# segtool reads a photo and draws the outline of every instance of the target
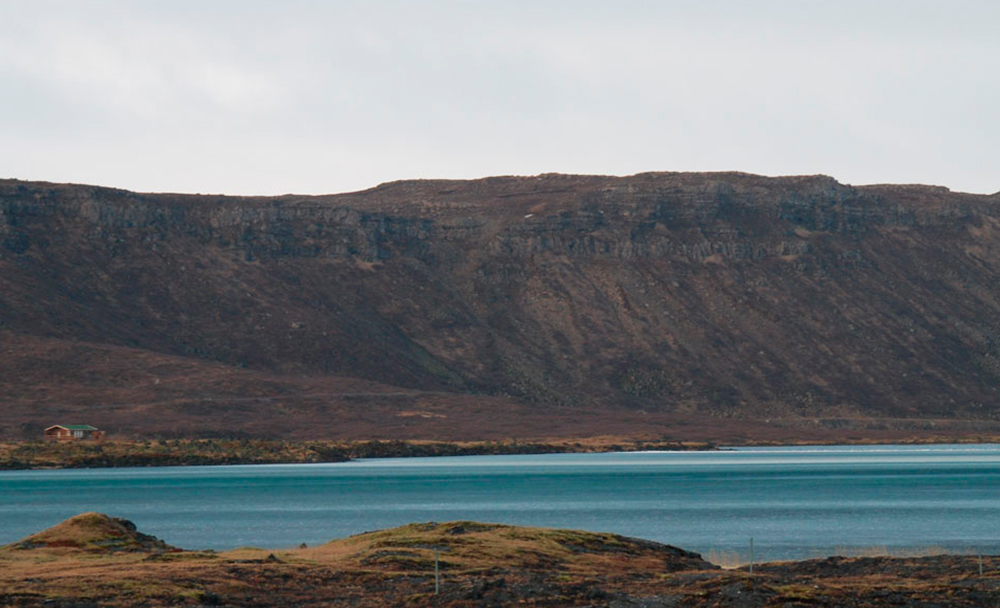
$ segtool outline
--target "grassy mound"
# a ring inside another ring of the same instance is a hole
[[[286,606],[329,606],[333,608],[491,608],[520,605],[553,608],[565,606],[717,608],[721,606],[995,606],[1000,582],[997,557],[943,556],[916,558],[834,558],[757,565],[752,576],[745,570],[723,570],[680,548],[612,534],[467,522],[425,523],[366,533],[311,548],[276,550],[246,548],[222,552],[159,552],[166,544],[138,532],[128,521],[88,512],[0,550],[0,606],[105,606],[109,608],[200,606],[243,606],[259,608]],[[433,576],[435,550],[439,554],[440,580]]]
[[[457,521],[458,522],[411,524],[395,528],[362,534],[331,542],[315,550],[321,553],[336,554],[358,566],[386,571],[417,572],[433,571],[434,565],[434,551],[438,552],[440,569],[448,571],[490,570],[495,568],[583,573],[600,571],[611,572],[624,568],[662,572],[711,569],[716,568],[697,554],[676,547],[614,534]]]
[[[41,550],[50,549],[66,551],[79,551],[92,553],[131,552],[158,552],[174,550],[171,546],[152,536],[139,532],[131,521],[94,512],[90,512],[75,516],[41,532],[34,534],[3,548],[7,551]]]

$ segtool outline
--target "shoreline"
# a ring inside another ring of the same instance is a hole
[[[263,464],[308,464],[345,462],[365,458],[404,458],[445,456],[512,455],[657,451],[715,451],[719,447],[709,442],[620,440],[500,441],[458,442],[377,440],[348,442],[342,441],[295,441],[260,439],[173,439],[144,441],[130,440],[110,440],[99,442],[67,442],[63,443],[39,441],[0,443],[0,470],[35,470],[174,466],[197,466]]]
[[[980,437],[919,437],[889,441],[868,439],[829,441],[748,441],[723,445],[707,441],[648,440],[618,437],[523,441],[480,441],[458,442],[420,440],[294,441],[274,439],[199,439],[109,440],[98,442],[52,442],[48,441],[0,442],[0,471],[177,466],[200,466],[266,464],[306,464],[348,462],[356,459],[454,456],[683,451],[716,451],[735,448],[768,447],[915,445],[988,445],[1000,443],[1000,437],[984,436]]]

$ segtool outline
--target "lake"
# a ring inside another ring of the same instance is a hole
[[[758,560],[800,559],[880,547],[899,553],[927,547],[1000,555],[1000,445],[852,446],[748,448],[711,452],[663,452],[452,457],[366,460],[332,464],[141,468],[0,472],[0,544],[11,542],[84,511],[98,511],[132,520],[144,531],[182,548],[289,547],[304,542],[312,545],[361,532],[418,521],[472,520],[614,532],[668,543],[706,554],[745,554],[752,536]]]

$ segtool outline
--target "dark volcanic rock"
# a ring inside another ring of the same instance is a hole
[[[26,405],[66,400],[37,392],[39,383],[98,391],[104,401],[165,403],[177,413],[197,417],[202,428],[229,428],[251,401],[233,405],[157,393],[131,394],[136,382],[79,374],[70,355],[26,354],[26,340],[122,347],[259,372],[355,378],[414,391],[510,396],[526,402],[759,419],[824,418],[831,427],[853,428],[859,418],[929,419],[950,418],[996,421],[1000,410],[1000,197],[967,195],[925,186],[846,186],[824,176],[771,178],[742,174],[662,174],[615,177],[546,175],[536,177],[389,183],[364,192],[332,196],[256,198],[141,194],[95,187],[0,181],[0,340],[19,340],[17,348],[0,349],[9,376],[0,380],[17,424],[32,419]],[[286,388],[270,386],[239,398],[270,398]]]

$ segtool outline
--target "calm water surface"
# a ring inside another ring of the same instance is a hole
[[[311,545],[356,533],[418,521],[473,520],[606,531],[656,540],[703,552],[744,552],[751,536],[760,559],[804,558],[876,546],[896,550],[929,547],[1000,554],[1000,445],[950,446],[845,446],[737,449],[730,451],[459,457],[367,460],[340,464],[143,468],[90,470],[0,472],[0,544],[11,542],[83,511],[99,511],[134,520],[142,530],[183,548],[286,547],[305,542]]]

